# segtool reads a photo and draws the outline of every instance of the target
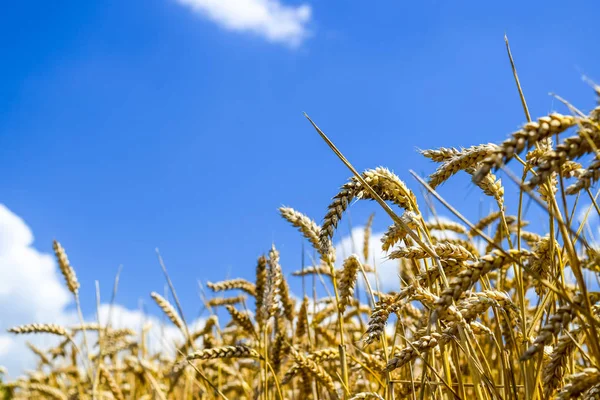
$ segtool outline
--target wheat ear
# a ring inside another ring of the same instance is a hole
[[[108,386],[113,396],[116,400],[125,400],[125,398],[118,383],[108,369],[104,365],[100,365],[99,370],[101,376],[105,379]]]
[[[240,278],[236,278],[218,282],[217,283],[207,282],[208,287],[215,292],[230,290],[241,290],[247,293],[252,296],[256,296],[256,288],[254,284],[244,279]]]
[[[155,292],[151,292],[151,296],[156,303],[162,310],[172,323],[177,327],[185,334],[185,328],[184,323],[172,304],[167,300],[159,294]]]
[[[261,359],[260,354],[256,350],[245,345],[238,345],[234,346],[226,346],[200,350],[186,356],[187,360],[191,360],[200,359],[204,360],[222,358],[254,358]]]

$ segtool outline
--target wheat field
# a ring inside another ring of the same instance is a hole
[[[139,332],[89,322],[70,327],[38,323],[14,327],[9,330],[14,335],[44,334],[58,336],[59,345],[44,350],[29,344],[38,361],[38,368],[17,379],[0,384],[0,392],[5,398],[24,399],[311,399],[600,399],[600,293],[596,291],[600,269],[600,256],[585,228],[587,219],[600,212],[592,187],[600,177],[600,161],[595,157],[600,145],[600,105],[586,113],[567,103],[564,114],[554,113],[531,120],[523,97],[525,123],[501,143],[420,151],[438,168],[425,180],[418,178],[413,189],[389,169],[379,167],[358,173],[314,122],[317,131],[352,172],[325,210],[320,224],[293,208],[283,207],[278,211],[308,242],[317,256],[313,264],[286,275],[274,245],[255,261],[256,280],[233,279],[207,284],[214,296],[203,300],[211,315],[199,329],[190,329],[171,283],[169,299],[153,291],[150,296],[185,339],[174,344],[175,352],[150,350],[146,327]],[[338,226],[351,202],[359,200],[376,201],[391,222],[380,246],[397,265],[399,286],[392,292],[382,292],[368,246],[373,217],[366,221],[363,250],[339,260],[333,245]],[[458,174],[470,174],[478,192],[494,205],[493,211],[478,221],[469,221],[434,190]],[[54,242],[55,255],[66,284],[79,307],[80,285],[63,246]],[[547,232],[540,232],[528,225],[523,204],[530,199],[545,212]],[[452,218],[426,218],[421,211],[430,209],[430,202],[419,200],[415,193],[424,193]],[[302,279],[306,292],[294,295],[290,292],[289,279]],[[517,187],[513,201],[506,202],[504,185]],[[215,313],[222,308],[230,317],[220,320]],[[503,183],[497,176],[498,170],[507,170]],[[600,87],[593,85],[596,97],[600,100]],[[327,295],[317,296],[315,286]],[[574,216],[585,215],[583,222]]]

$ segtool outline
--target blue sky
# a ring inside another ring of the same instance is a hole
[[[301,115],[305,111],[324,129],[359,170],[386,165],[419,192],[407,169],[426,174],[435,168],[414,149],[501,141],[525,120],[505,52],[503,37],[507,32],[533,117],[563,108],[547,94],[554,91],[586,111],[595,105],[593,93],[581,79],[583,73],[599,80],[600,54],[597,50],[599,2],[595,1],[411,2],[305,1],[271,0],[271,14],[249,18],[244,12],[265,4],[265,0],[223,1],[223,8],[207,0],[108,1],[9,2],[0,16],[0,156],[0,202],[23,219],[35,237],[34,248],[49,254],[53,237],[65,246],[82,284],[84,312],[94,311],[94,280],[100,280],[103,298],[108,299],[117,266],[124,265],[118,302],[134,310],[141,299],[150,306],[149,291],[163,289],[164,282],[153,248],[160,248],[186,311],[193,315],[199,308],[196,279],[216,281],[227,276],[253,278],[256,257],[275,243],[281,249],[284,272],[300,267],[301,237],[278,216],[277,207],[289,204],[320,222],[330,199],[349,174]],[[479,194],[464,176],[439,191],[473,219],[480,213]],[[376,209],[376,230],[381,230],[390,222],[373,204],[352,207],[352,223],[359,226]]]

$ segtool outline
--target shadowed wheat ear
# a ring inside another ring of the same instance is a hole
[[[297,315],[295,334],[294,338],[302,340],[308,331],[308,304],[309,300],[307,296],[304,297]]]
[[[294,301],[291,296],[289,287],[288,283],[286,279],[282,274],[280,282],[280,295],[281,303],[283,307],[283,315],[289,320],[287,321],[293,322],[295,310],[295,305]]]
[[[557,343],[554,347],[549,360],[544,366],[542,374],[542,380],[545,398],[550,398],[563,381],[568,365],[569,360],[577,347],[572,337],[578,337],[577,332],[572,332],[572,335],[562,335],[558,337]]]
[[[255,286],[256,295],[255,296],[255,319],[261,329],[266,319],[264,314],[266,314],[264,301],[265,299],[267,283],[267,258],[263,255],[258,258],[256,269]]]
[[[554,249],[559,248],[558,242],[554,238],[551,242],[549,234],[538,240],[532,247],[532,255],[529,262],[532,270],[538,274],[540,278],[547,279],[551,274],[555,256]],[[548,289],[537,281],[534,283],[536,292],[539,295],[544,294]]]
[[[554,150],[547,152],[541,157],[536,170],[536,175],[532,176],[530,180],[525,183],[525,187],[531,189],[544,182],[555,172],[560,172],[564,164],[568,161],[573,160],[594,152],[594,148],[600,148],[600,134],[597,129],[584,121],[582,121],[578,134],[565,139],[562,143],[558,144]]]
[[[545,345],[548,345],[558,333],[572,321],[576,314],[575,309],[572,304],[565,304],[557,309],[555,313],[550,316],[547,323],[541,328],[539,333],[533,343],[525,352],[521,357],[521,361],[525,361],[530,359],[537,353],[543,349]],[[576,295],[573,300],[573,304],[582,305],[584,300],[581,295]]]
[[[580,394],[586,391],[592,387],[600,383],[600,371],[596,368],[587,368],[580,372],[572,375],[567,378],[570,382],[557,394],[556,399],[559,400],[564,400],[574,398],[578,398]]]
[[[596,400],[600,399],[600,383],[599,383],[595,385],[594,385],[583,394],[582,400]]]
[[[525,256],[529,256],[531,252],[524,250],[510,250],[507,252],[502,252],[495,250],[490,254],[482,256],[480,260],[459,273],[452,281],[447,289],[444,289],[436,305],[436,311],[438,314],[451,305],[453,300],[455,301],[476,282],[483,276],[492,270],[496,270],[511,262]]]
[[[384,333],[385,327],[389,318],[391,313],[395,312],[401,305],[403,300],[414,292],[414,287],[410,286],[397,294],[388,296],[381,298],[374,306],[372,310],[364,337],[364,341],[366,344],[370,344],[375,341],[378,341]]]
[[[330,361],[335,360],[339,358],[339,354],[337,349],[331,348],[325,348],[312,352],[305,356],[307,359],[319,364],[323,363],[325,361]],[[282,379],[281,383],[285,385],[291,381],[293,377],[303,370],[302,369],[301,364],[295,363],[287,370]]]
[[[597,182],[600,178],[600,160],[594,160],[590,165],[590,166],[581,173],[576,183],[572,184],[566,189],[566,193],[570,195],[574,195],[578,193],[584,189],[589,189],[593,183]]]
[[[175,326],[179,328],[184,335],[186,335],[185,327],[183,321],[177,312],[174,306],[166,299],[156,292],[152,292],[151,296],[156,303],[162,310],[169,319]]]
[[[358,256],[353,254],[345,260],[344,260],[338,283],[339,289],[339,308],[342,313],[344,312],[352,299],[354,294],[354,290],[359,271],[361,264]]]

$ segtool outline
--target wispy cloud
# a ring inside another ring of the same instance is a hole
[[[271,42],[281,43],[293,46],[298,46],[308,37],[307,25],[311,17],[311,7],[306,4],[296,6],[284,5],[278,0],[175,0],[181,4],[188,7],[195,12],[211,20],[224,28],[232,31],[252,33],[258,35]]]

